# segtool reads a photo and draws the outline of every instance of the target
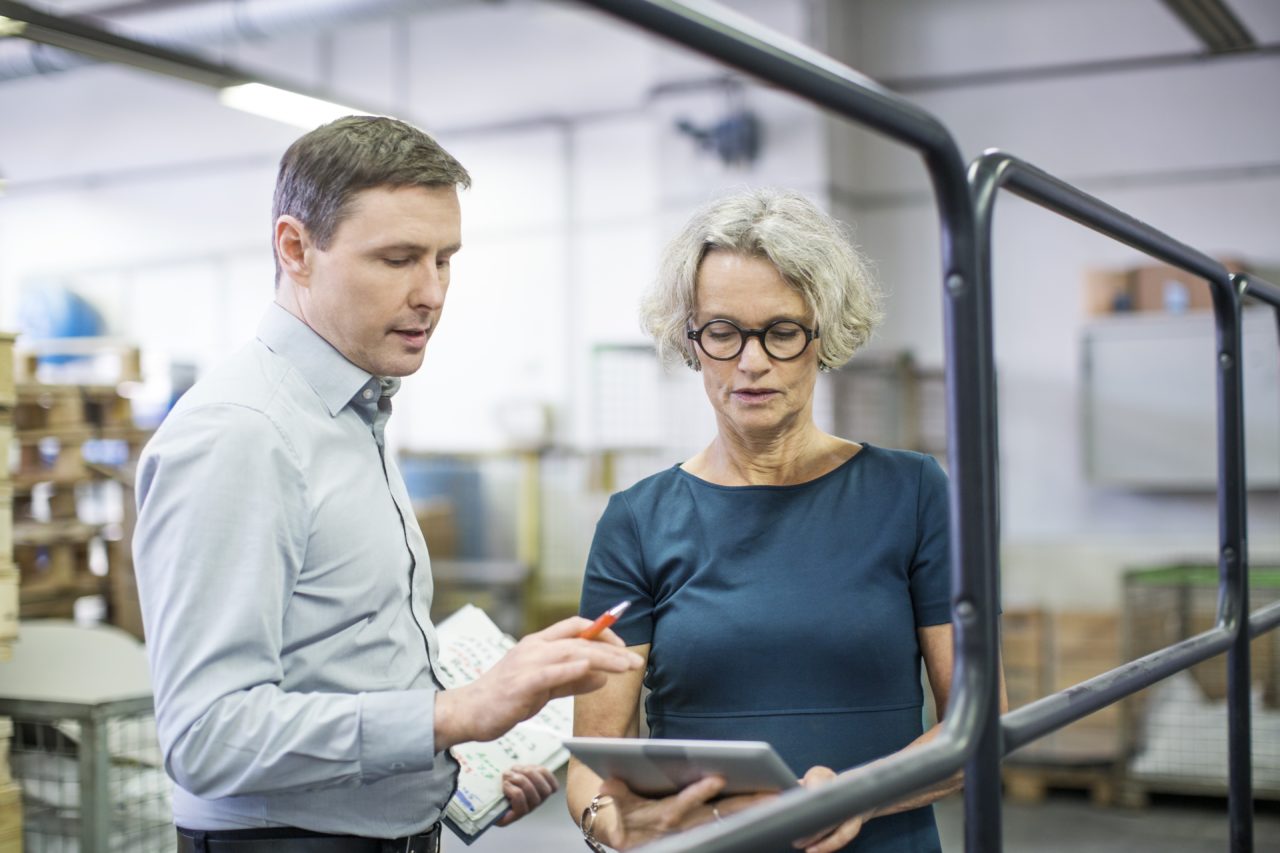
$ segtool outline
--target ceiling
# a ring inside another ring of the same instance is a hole
[[[918,87],[981,80],[981,75],[1049,69],[1087,73],[1089,64],[1187,56],[1210,53],[1215,17],[1240,25],[1241,45],[1268,50],[1280,49],[1280,3],[1275,0],[967,0],[963,4],[950,0],[851,0],[849,20],[858,28],[856,64],[867,73]],[[229,43],[247,41],[261,44],[304,37],[321,38],[377,19],[437,17],[435,25],[445,30],[456,23],[465,34],[467,14],[484,15],[493,38],[521,39],[522,9],[538,0],[358,0],[316,3],[318,14],[275,16],[278,25],[261,29],[257,21],[271,19],[273,10],[308,7],[294,0],[45,0],[30,5],[53,14],[83,17],[84,22],[106,27],[123,27],[131,34],[173,39],[190,51],[218,53]],[[10,78],[3,60],[30,49],[26,42],[0,39],[0,82]],[[227,15],[244,23],[236,31],[211,23],[210,9],[235,10]],[[768,5],[756,0],[729,2],[749,15],[759,16]],[[1030,9],[1043,24],[1031,29],[1023,24]],[[549,1],[568,8],[580,5],[566,0]],[[801,4],[818,5],[831,0],[801,0]],[[1207,21],[1199,35],[1190,26]],[[909,29],[909,39],[894,36]],[[589,43],[579,47],[589,56]]]
[[[139,38],[167,35],[182,50],[321,92],[333,92],[352,107],[401,114],[437,132],[634,108],[674,81],[703,81],[726,73],[720,66],[658,42],[569,0],[53,0],[38,7],[53,14],[86,16],[92,25],[126,27]],[[731,7],[770,26],[827,45],[836,44],[829,32],[814,32],[820,11],[835,2],[849,15],[841,59],[902,92],[998,85],[1041,75],[1069,77],[1109,72],[1126,64],[1183,64],[1207,61],[1208,48],[1169,7],[1175,2],[1222,2],[1252,36],[1257,48],[1230,56],[1280,56],[1280,0],[875,0],[732,0]],[[30,42],[0,38],[0,111],[28,119],[0,127],[0,155],[10,178],[22,183],[65,173],[73,158],[79,173],[277,150],[295,131],[261,119],[252,125],[218,106],[207,90],[147,73],[100,64],[53,72],[47,47],[33,67]],[[151,150],[137,143],[149,127],[156,141]],[[109,122],[125,123],[114,149]],[[1268,61],[1259,71],[1275,75],[1276,64]],[[217,144],[204,140],[217,125]]]

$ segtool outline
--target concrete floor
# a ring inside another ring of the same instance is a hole
[[[1003,833],[1005,853],[1125,853],[1224,853],[1228,850],[1225,800],[1156,798],[1150,808],[1142,810],[1098,809],[1082,796],[1057,793],[1038,805],[1005,803]],[[514,826],[490,831],[469,848],[446,832],[446,853],[461,853],[464,849],[478,853],[568,853],[586,849],[566,810],[562,793]],[[945,853],[963,853],[963,802],[957,795],[936,806]],[[1280,853],[1280,808],[1269,804],[1258,811],[1255,826],[1255,853]]]

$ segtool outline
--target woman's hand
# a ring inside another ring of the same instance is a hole
[[[597,837],[604,843],[618,850],[626,850],[714,819],[714,814],[709,803],[725,785],[722,777],[708,776],[665,798],[651,799],[635,793],[622,780],[615,778],[607,779],[600,788],[600,794],[611,798],[610,806],[616,812],[606,824],[608,828],[604,833],[597,831]],[[603,829],[599,821],[596,827]]]
[[[511,805],[509,811],[497,822],[497,826],[506,826],[518,820],[536,808],[558,789],[558,784],[553,774],[544,767],[517,765],[503,772],[502,781],[503,794]]]
[[[808,853],[834,853],[850,843],[859,833],[868,815],[858,815],[836,826],[795,842],[793,846]],[[810,768],[800,782],[803,787],[816,787],[827,783],[836,778],[837,774],[829,768],[822,766],[815,766]]]
[[[635,793],[621,780],[614,778],[605,781],[600,790],[601,794],[612,798],[611,807],[617,810],[615,819],[607,822],[609,829],[603,834],[597,833],[602,842],[619,850],[626,850],[693,827],[723,818],[775,796],[771,793],[733,796],[711,802],[724,787],[724,778],[717,776],[708,776],[665,798],[651,799]]]

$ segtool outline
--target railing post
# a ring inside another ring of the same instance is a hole
[[[979,637],[989,656],[998,662],[1000,645],[998,620],[999,586],[999,566],[998,419],[997,387],[994,363],[993,291],[991,271],[991,230],[994,200],[998,182],[985,186],[972,166],[967,175],[974,212],[975,294],[978,304],[975,313],[982,318],[985,330],[984,399],[989,401],[983,412],[983,429],[989,437],[991,455],[982,467],[993,480],[985,493],[987,502],[983,509],[992,562],[991,569],[983,574],[981,600],[992,609],[987,620],[981,620]],[[988,692],[988,712],[981,726],[977,748],[966,765],[964,793],[965,813],[964,835],[966,853],[1001,853],[1003,842],[1001,765],[1004,753],[1000,720],[1000,681],[998,665],[995,669],[997,676],[984,685]]]
[[[1213,295],[1218,347],[1219,475],[1219,522],[1221,534],[1219,622],[1225,621],[1235,634],[1228,656],[1228,796],[1230,853],[1253,853],[1253,817],[1250,688],[1250,633],[1248,629],[1249,600],[1246,517],[1245,447],[1242,349],[1241,276],[1232,276],[1230,289],[1215,289]]]

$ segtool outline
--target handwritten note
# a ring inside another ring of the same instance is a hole
[[[572,734],[573,706],[571,696],[549,702],[541,712],[495,741],[460,744],[451,750],[460,767],[457,792],[446,808],[446,816],[464,841],[469,842],[505,812],[508,805],[502,793],[501,776],[504,770],[515,765],[541,765],[555,771],[569,759],[561,741]],[[446,689],[462,686],[474,680],[494,665],[515,644],[515,640],[503,633],[482,610],[467,604],[438,625],[439,651],[437,674]]]

